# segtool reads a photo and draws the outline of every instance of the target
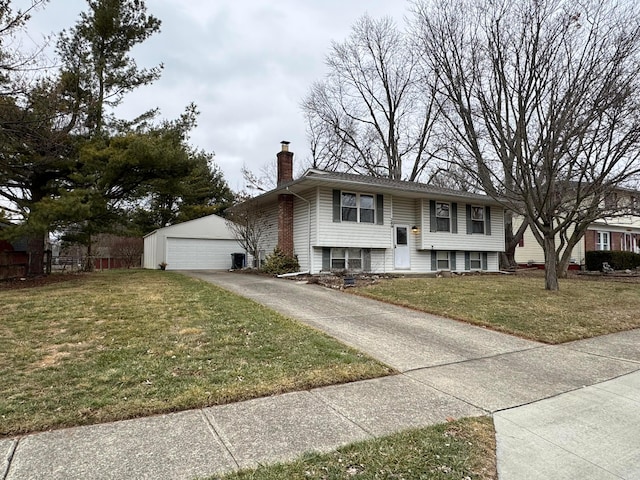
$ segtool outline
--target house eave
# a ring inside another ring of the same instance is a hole
[[[397,182],[403,185],[385,185],[375,181],[385,181],[378,179],[371,179],[367,176],[362,179],[346,178],[339,178],[329,172],[314,170],[307,170],[303,176],[295,180],[284,183],[274,189],[252,198],[242,203],[253,202],[257,204],[271,203],[276,200],[278,195],[289,192],[299,194],[311,188],[319,186],[341,189],[347,187],[360,191],[419,199],[421,198],[438,199],[449,201],[477,202],[483,204],[501,206],[500,202],[486,195],[435,188],[427,185],[410,182]]]

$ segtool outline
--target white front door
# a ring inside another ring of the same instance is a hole
[[[396,225],[394,228],[394,265],[395,269],[399,269],[406,270],[410,269],[410,257],[409,234],[409,227],[405,225]]]

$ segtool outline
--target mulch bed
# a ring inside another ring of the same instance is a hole
[[[76,279],[87,274],[81,273],[67,273],[65,274],[57,274],[33,276],[12,279],[0,280],[0,291],[5,290],[25,289],[39,287],[68,281]]]

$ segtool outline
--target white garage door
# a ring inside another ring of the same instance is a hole
[[[167,238],[167,269],[178,270],[219,269],[230,269],[232,260],[231,253],[243,253],[242,249],[235,240],[186,239],[184,238]]]

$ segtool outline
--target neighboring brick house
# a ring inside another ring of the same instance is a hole
[[[430,186],[425,184],[359,175],[308,169],[299,179],[293,179],[293,153],[288,150],[288,142],[282,142],[282,149],[277,155],[278,171],[276,188],[250,200],[252,208],[272,221],[268,222],[271,227],[262,238],[261,253],[267,255],[277,246],[286,253],[297,256],[301,270],[316,273],[331,271],[421,273],[443,270],[458,271],[499,271],[499,252],[504,251],[504,212],[502,207],[488,196]]]

